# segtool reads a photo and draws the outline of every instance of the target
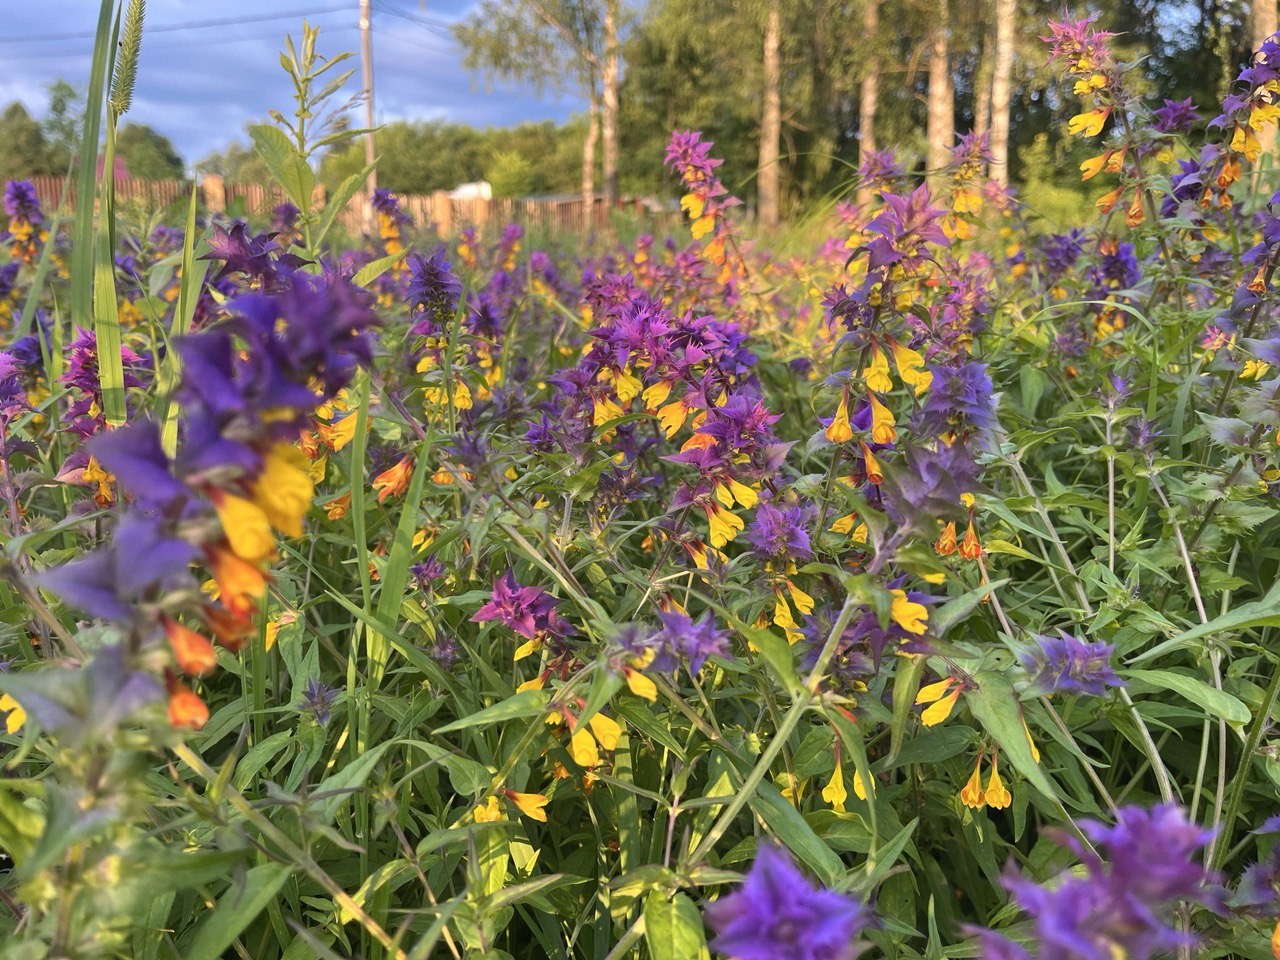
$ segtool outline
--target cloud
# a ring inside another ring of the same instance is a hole
[[[145,34],[134,105],[126,120],[148,124],[170,138],[189,164],[237,139],[244,140],[244,125],[265,120],[270,109],[292,114],[292,86],[278,62],[286,31],[298,37],[302,22],[282,19],[198,29],[168,30]],[[573,98],[501,86],[491,87],[465,69],[445,23],[462,18],[473,5],[472,0],[432,0],[429,11],[413,0],[380,0],[373,18],[376,116],[379,122],[400,119],[444,120],[480,126],[504,126],[526,121],[565,120],[584,106]],[[37,36],[94,33],[98,6],[88,0],[43,0],[38,4],[8,4],[0,30],[0,58],[10,75],[0,82],[0,106],[16,99],[41,116],[47,105],[46,85],[60,77],[86,88],[92,49],[91,38],[44,41],[22,39]],[[270,15],[272,8],[257,0],[223,0],[215,8],[200,0],[151,0],[147,7],[149,27]],[[326,52],[358,51],[359,38],[354,7],[333,11],[340,4],[318,0],[280,0],[276,10],[314,9],[322,12],[308,18],[321,28],[320,49]],[[359,70],[349,83],[353,93],[359,80]]]

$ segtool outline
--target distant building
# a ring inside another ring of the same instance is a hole
[[[471,200],[482,199],[487,201],[492,199],[493,194],[491,185],[488,181],[461,184],[448,193],[451,200]]]

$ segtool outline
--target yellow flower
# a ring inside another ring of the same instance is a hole
[[[548,675],[544,672],[539,674],[531,679],[522,683],[516,688],[517,692],[523,692],[527,690],[541,690],[545,684]]]
[[[641,392],[643,386],[641,381],[633,374],[628,371],[624,371],[614,376],[614,385],[616,394],[620,402],[626,403]]]
[[[272,556],[275,551],[275,540],[268,517],[264,510],[255,503],[240,497],[216,490],[211,497],[227,540],[233,552],[242,559],[256,564]]]
[[[864,369],[862,374],[868,388],[878,392],[887,392],[893,390],[893,383],[889,375],[889,365],[887,357],[880,349],[878,345],[873,344],[869,365]]]
[[[483,804],[477,806],[473,812],[474,820],[478,823],[499,821],[505,819],[502,809],[496,796],[489,796]]]
[[[1020,718],[1028,744],[1032,754],[1033,760],[1038,764],[1041,758],[1040,753],[1032,737],[1027,724],[1025,718],[1020,709]]]
[[[1098,109],[1077,114],[1070,119],[1068,126],[1068,132],[1072,135],[1094,136],[1100,133],[1110,113],[1110,108],[1096,108]]]
[[[696,220],[702,217],[705,206],[705,199],[698,194],[690,192],[682,196],[680,203],[682,209],[687,212],[691,220]]]
[[[671,392],[672,386],[670,382],[663,380],[655,383],[645,389],[641,396],[647,410],[652,413],[657,411],[659,407],[663,404]]]
[[[406,455],[390,468],[381,472],[372,482],[372,487],[378,494],[378,502],[382,503],[389,497],[403,494],[408,488],[414,465],[413,456]]]
[[[855,796],[861,800],[866,800],[868,795],[866,785],[863,780],[861,775],[856,769],[853,776],[853,784]]]
[[[814,598],[796,586],[790,579],[786,581],[792,601],[799,612],[806,616],[812,613],[815,606]]]
[[[946,696],[934,703],[922,712],[921,717],[922,724],[927,727],[939,724],[949,717],[962,691],[957,687]]]
[[[1011,794],[1004,786],[998,772],[998,754],[992,758],[992,770],[984,796],[986,803],[996,809],[1005,809],[1011,804]]]
[[[974,809],[981,809],[985,804],[985,796],[982,788],[981,777],[981,755],[980,755],[970,778],[966,785],[960,792],[960,797],[965,806]]]
[[[846,442],[852,439],[854,434],[850,422],[847,404],[847,397],[842,395],[839,405],[830,425],[825,429],[825,436],[833,443],[839,443]]]
[[[625,680],[631,693],[650,702],[655,702],[657,698],[657,688],[652,680],[638,670],[626,667],[624,671]]]
[[[671,438],[685,422],[689,411],[682,400],[677,400],[663,406],[656,412],[667,438]]]
[[[927,685],[920,689],[914,701],[916,705],[935,702],[942,698],[956,682],[955,678],[950,677]]]
[[[721,506],[713,505],[708,512],[709,530],[709,538],[712,546],[718,548],[723,546],[735,538],[737,534],[745,527],[741,518]]]
[[[867,444],[861,442],[860,447],[867,479],[871,484],[878,485],[883,482],[883,472],[878,460],[874,455]]]
[[[10,694],[2,694],[0,698],[0,711],[5,712],[5,727],[8,734],[15,734],[23,725],[26,718],[26,711]]]
[[[756,491],[750,487],[736,480],[731,480],[727,481],[727,486],[738,503],[740,505],[748,509],[753,508],[758,502],[758,495]]]
[[[597,765],[600,761],[596,743],[590,732],[584,728],[579,728],[571,737],[569,748],[570,755],[579,766],[587,768]]]
[[[893,414],[879,399],[875,394],[871,392],[869,399],[872,411],[872,441],[878,444],[889,444],[896,441],[897,436]]]
[[[590,728],[600,746],[606,750],[612,751],[616,749],[620,740],[622,733],[621,727],[614,720],[603,714],[597,712],[589,721]]]
[[[917,395],[922,394],[931,386],[933,374],[924,367],[924,359],[919,352],[894,341],[890,341],[890,345],[899,374],[904,383],[912,387]]]
[[[829,803],[836,812],[845,812],[845,804],[848,794],[844,781],[841,761],[837,758],[833,774],[829,783],[821,792],[822,798]]]
[[[890,614],[892,620],[904,630],[915,635],[921,635],[925,633],[928,613],[927,608],[922,604],[910,600],[904,590],[900,589],[891,590],[892,598]]]
[[[536,794],[521,793],[509,790],[504,790],[505,796],[527,817],[542,822],[547,822],[547,816],[544,809],[550,800],[544,795]]]
[[[305,458],[300,450],[290,445],[281,443],[275,445],[264,459],[263,468],[253,486],[252,499],[276,529],[290,537],[299,537],[303,534],[302,520],[310,507],[314,493],[314,485],[307,471]]]

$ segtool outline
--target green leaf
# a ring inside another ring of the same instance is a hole
[[[441,734],[473,727],[489,725],[509,720],[537,717],[542,717],[547,711],[549,696],[547,692],[539,690],[525,690],[478,712],[436,729],[436,734]]]
[[[369,164],[358,173],[347,177],[332,194],[325,207],[316,232],[312,240],[313,250],[322,250],[324,240],[340,214],[366,181],[375,164]]]
[[[756,787],[749,801],[751,807],[773,834],[817,874],[824,884],[833,885],[846,871],[841,860],[814,831],[801,814],[787,801],[773,784],[762,780]]]
[[[1057,803],[1057,791],[1047,775],[1033,757],[1029,741],[1021,719],[1018,701],[1011,684],[1002,674],[981,671],[974,675],[978,687],[965,690],[964,696],[971,712],[988,734],[995,738],[1001,749],[1002,754],[1024,778],[1049,800]]]
[[[285,133],[277,127],[267,124],[250,125],[249,131],[256,151],[263,160],[273,177],[284,189],[290,200],[305,213],[310,211],[312,194],[315,184],[314,173]]]
[[[268,863],[254,867],[247,871],[243,885],[234,885],[223,894],[214,910],[200,924],[191,943],[181,954],[187,960],[219,960],[235,940],[273,900],[290,875],[291,868],[286,864]]]
[[[320,783],[315,789],[314,794],[323,796],[310,808],[326,824],[335,817],[340,806],[349,799],[354,792],[363,786],[384,754],[394,743],[385,742],[362,754],[355,760]]]
[[[982,601],[988,595],[1009,582],[1008,578],[987,583],[947,602],[929,617],[930,632],[939,637],[943,636],[949,628],[967,617]]]
[[[1196,643],[1206,637],[1225,632],[1246,630],[1262,626],[1280,626],[1280,584],[1276,584],[1262,599],[1240,605],[1229,612],[1206,623],[1198,625],[1126,661],[1131,665],[1154,658],[1170,650],[1200,645]]]
[[[1233,726],[1241,726],[1249,722],[1251,715],[1247,706],[1236,697],[1219,690],[1197,679],[1176,672],[1157,670],[1128,670],[1121,673],[1126,678],[1175,692],[1215,716],[1223,719]]]
[[[767,629],[745,627],[741,631],[756,648],[769,667],[784,690],[793,695],[801,687],[801,682],[796,672],[791,646],[781,637]]]
[[[890,746],[889,761],[891,764],[901,749],[907,723],[910,718],[926,662],[924,656],[913,656],[899,659],[894,679],[893,702],[893,714],[890,731]]]
[[[352,283],[359,287],[367,287],[375,280],[406,256],[410,251],[406,248],[396,253],[376,260],[365,266],[353,276]]]
[[[701,916],[694,902],[686,894],[678,892],[669,901],[660,890],[653,890],[646,897],[644,909],[644,937],[652,960],[702,960],[709,957]]]

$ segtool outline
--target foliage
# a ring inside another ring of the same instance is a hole
[[[547,957],[784,959],[1268,957],[1280,913],[1279,772],[1275,759],[1280,611],[1280,331],[1273,316],[1280,254],[1280,197],[1253,175],[1262,135],[1280,119],[1280,35],[1239,75],[1211,126],[1188,104],[1154,100],[1101,21],[1066,19],[1042,25],[1072,148],[1030,147],[1041,187],[1087,198],[1084,221],[1060,228],[983,175],[984,139],[962,136],[933,187],[910,175],[890,150],[868,157],[853,183],[873,196],[814,214],[815,245],[787,256],[751,239],[719,149],[698,131],[675,131],[658,161],[679,190],[689,232],[565,251],[537,249],[517,224],[442,243],[383,190],[372,197],[375,231],[343,250],[331,227],[363,178],[346,173],[328,207],[314,208],[310,157],[339,142],[309,123],[333,97],[313,30],[286,60],[300,111],[251,130],[263,171],[287,197],[267,234],[228,222],[128,223],[100,183],[97,220],[81,207],[73,234],[56,229],[29,182],[7,184],[0,312],[16,334],[0,351],[0,717],[0,843],[15,863],[0,887],[0,957]],[[110,62],[111,2],[104,3],[83,153],[92,156]]]

